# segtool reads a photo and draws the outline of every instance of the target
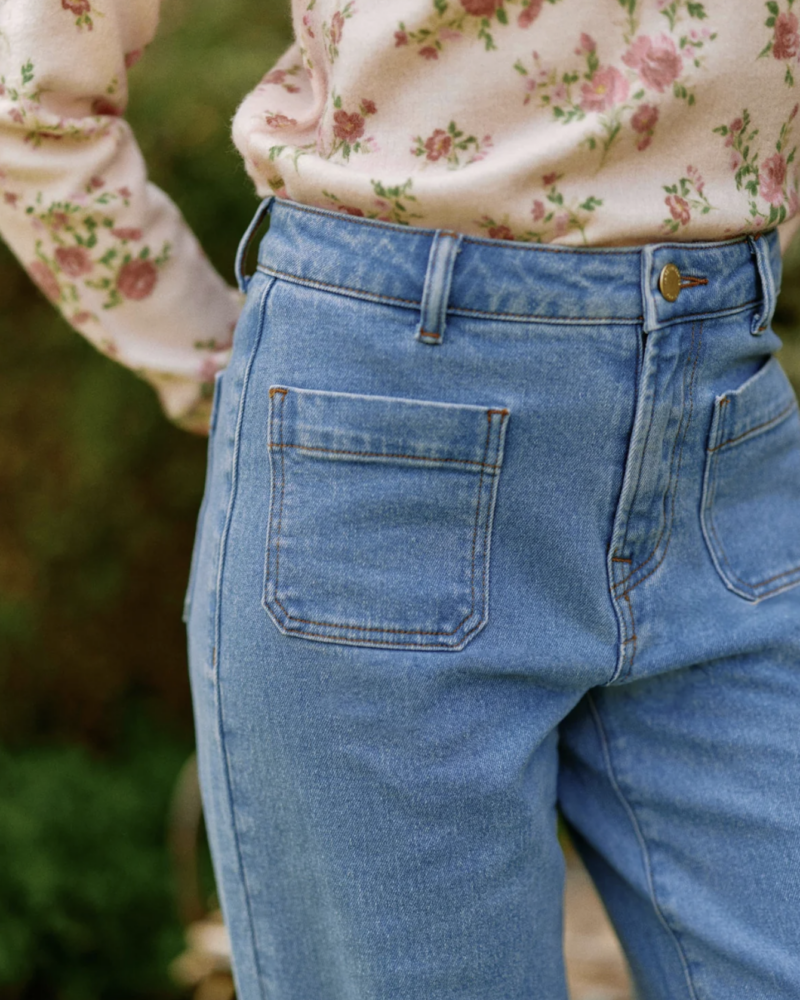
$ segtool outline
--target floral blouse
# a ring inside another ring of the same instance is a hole
[[[243,100],[233,120],[233,136],[258,191],[355,215],[407,225],[448,228],[501,240],[604,246],[670,240],[720,239],[782,225],[798,213],[798,75],[800,71],[799,0],[395,0],[292,0],[296,42]],[[141,57],[156,28],[160,0],[5,0],[0,3],[0,232],[40,288],[86,338],[154,384],[169,415],[191,429],[204,430],[213,376],[225,363],[241,299],[212,268],[171,200],[150,183],[135,140],[124,119],[127,68]]]

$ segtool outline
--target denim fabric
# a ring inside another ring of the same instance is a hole
[[[242,1000],[565,1000],[561,944],[563,868],[555,818],[559,807],[604,897],[645,1000],[796,1000],[800,992],[800,425],[794,392],[774,356],[780,344],[769,323],[781,277],[777,234],[720,243],[581,249],[511,244],[384,224],[275,201],[237,330],[231,364],[219,380],[208,479],[187,603],[192,684],[207,827]],[[659,276],[668,262],[679,267],[682,288],[674,303],[659,292]]]

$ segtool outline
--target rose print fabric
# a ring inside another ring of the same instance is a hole
[[[228,347],[240,307],[239,296],[216,274],[170,199],[147,182],[146,171],[131,131],[122,117],[127,100],[126,71],[141,55],[157,24],[158,3],[151,0],[7,0],[0,5],[0,233],[44,294],[61,310],[72,325],[103,351],[139,373],[154,385],[168,414],[188,428],[200,431],[206,428],[214,373],[227,363]]]
[[[245,98],[234,117],[233,136],[260,195],[270,194],[358,216],[401,224],[454,229],[494,239],[585,245],[637,244],[668,239],[719,239],[783,225],[798,214],[797,86],[800,51],[799,0],[394,0],[292,0],[296,42]],[[37,284],[83,335],[155,384],[169,413],[187,426],[203,428],[214,373],[224,365],[240,299],[211,268],[170,199],[150,184],[134,139],[124,120],[127,70],[142,54],[156,27],[159,0],[7,0],[0,4],[0,231]]]

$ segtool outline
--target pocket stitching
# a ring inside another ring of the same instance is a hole
[[[792,586],[798,581],[784,579],[800,573],[800,564],[778,574],[754,583],[747,582],[735,572],[717,530],[713,509],[718,480],[718,456],[725,446],[733,442],[738,443],[754,434],[763,433],[787,419],[797,407],[797,401],[793,400],[789,405],[775,417],[752,428],[743,434],[708,449],[708,459],[710,463],[707,481],[704,488],[705,500],[702,506],[704,525],[708,527],[716,546],[710,544],[712,557],[723,580],[735,593],[755,603]],[[720,437],[723,432],[722,419],[719,419],[719,426],[714,429],[713,437]],[[729,402],[726,396],[717,401],[717,412]],[[759,588],[779,580],[784,582],[758,593]],[[745,595],[741,589],[732,584],[732,580],[737,582],[749,591]],[[724,570],[720,563],[724,563]]]
[[[286,445],[283,440],[283,421],[284,407],[287,390],[274,387],[270,391],[270,396],[281,393],[280,439],[281,467],[281,494],[275,542],[276,555],[274,581],[274,595],[271,599],[279,607],[286,617],[286,622],[280,624],[280,628],[287,632],[299,633],[307,638],[344,642],[353,642],[337,636],[308,636],[301,627],[292,627],[291,622],[314,625],[325,628],[364,632],[368,631],[409,636],[441,636],[446,637],[455,635],[475,613],[475,557],[481,509],[483,505],[484,477],[486,469],[490,469],[495,480],[491,492],[495,491],[499,466],[497,460],[499,456],[503,425],[508,415],[508,409],[486,409],[488,426],[482,462],[478,463],[468,459],[469,464],[479,464],[481,469],[478,486],[478,501],[473,532],[471,558],[471,609],[452,631],[405,630],[374,626],[363,626],[332,622],[322,622],[293,616],[280,601],[278,595],[280,538],[285,480],[285,448],[302,446]],[[485,598],[489,551],[486,541],[491,521],[492,496],[489,500],[490,510],[485,514],[484,543],[485,552],[482,579],[482,586]],[[500,416],[496,462],[491,463],[487,461],[491,442],[492,418],[495,414]],[[478,629],[485,624],[486,616],[482,615],[472,628],[463,635],[462,644]],[[358,640],[359,644],[386,646],[388,642],[364,637]],[[429,459],[423,456],[401,456],[416,461],[463,461],[455,459]],[[268,537],[267,568],[267,579],[269,579],[269,548],[272,540]],[[425,643],[414,643],[409,640],[408,645],[425,647]],[[318,448],[312,450],[327,451],[337,451],[333,449]],[[264,602],[268,609],[269,598],[265,595]],[[345,452],[349,454],[369,454],[373,453]],[[381,453],[379,457],[395,457]],[[275,446],[270,442],[270,451]]]
[[[710,453],[716,452],[728,446],[731,446],[745,440],[750,437],[769,430],[774,425],[778,424],[791,415],[791,414],[798,406],[797,401],[793,401],[775,416],[765,421],[750,428],[746,431],[734,437],[721,442],[712,448],[708,449]],[[718,405],[727,405],[728,401],[728,397],[724,397]]]

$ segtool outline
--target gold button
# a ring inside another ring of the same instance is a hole
[[[661,270],[658,283],[660,292],[667,301],[674,302],[678,299],[681,289],[681,277],[680,272],[676,265],[668,263]]]

